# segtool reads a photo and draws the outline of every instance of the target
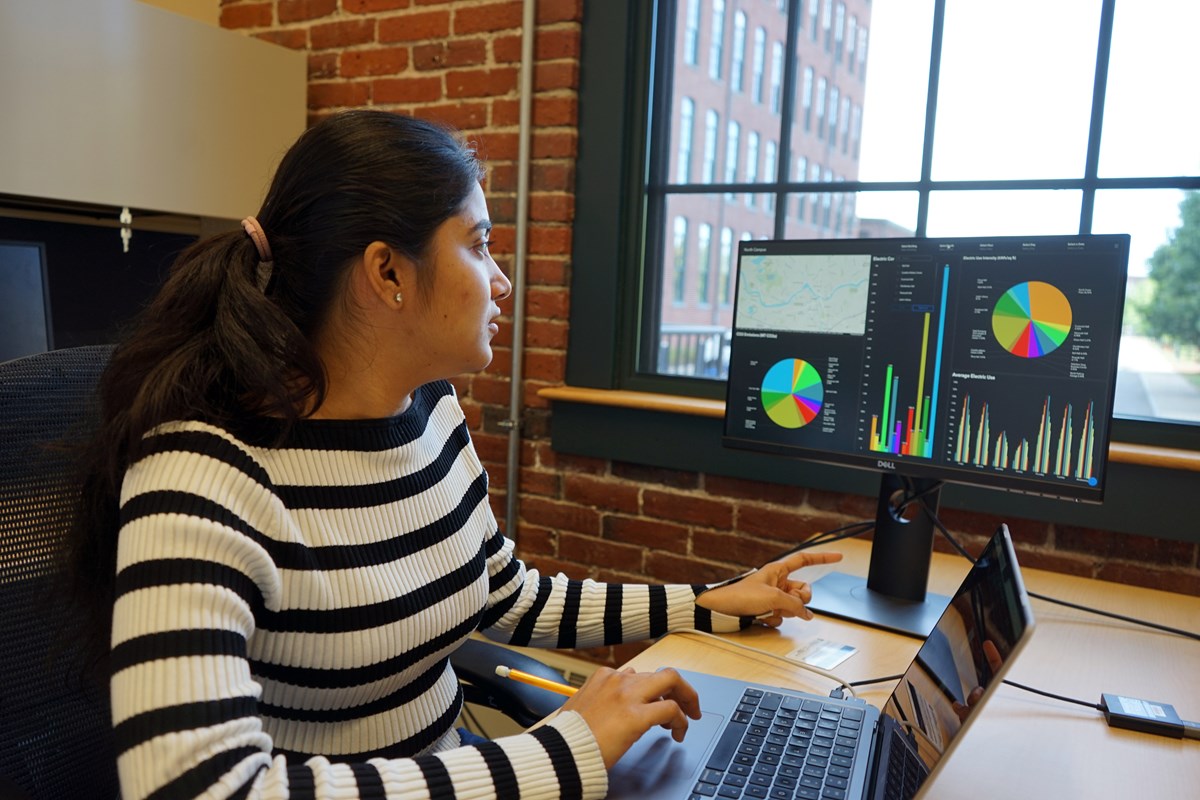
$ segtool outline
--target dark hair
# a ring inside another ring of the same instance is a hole
[[[382,241],[419,263],[436,229],[459,210],[484,173],[474,151],[452,132],[434,123],[386,112],[361,110],[331,116],[304,132],[282,159],[257,217],[273,256],[269,281],[260,287],[260,260],[254,242],[241,228],[197,242],[180,255],[163,286],[116,348],[98,386],[101,425],[81,455],[82,496],[77,521],[65,552],[69,595],[92,615],[90,653],[97,660],[106,655],[114,595],[119,488],[126,468],[138,457],[144,434],[162,422],[198,419],[222,425],[256,413],[282,418],[285,428],[322,403],[327,379],[311,340],[341,299],[349,267],[372,241]],[[419,271],[417,280],[428,287],[434,276]]]

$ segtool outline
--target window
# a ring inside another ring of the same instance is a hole
[[[753,107],[687,90],[688,75],[713,88],[706,73],[655,67],[681,55],[649,47],[688,48],[686,35],[667,42],[650,37],[654,20],[674,19],[678,31],[692,8],[688,0],[609,0],[591,5],[583,26],[585,71],[591,59],[607,59],[602,93],[595,78],[582,84],[580,147],[573,290],[589,302],[572,304],[571,338],[593,348],[569,358],[569,383],[722,398],[723,378],[675,375],[657,370],[658,329],[672,312],[675,216],[712,226],[715,263],[711,314],[727,325],[736,262],[722,260],[727,237],[731,248],[743,231],[763,235],[751,218],[771,217],[767,230],[775,237],[977,234],[1000,224],[1058,232],[1130,232],[1134,242],[1130,302],[1152,286],[1148,268],[1155,252],[1181,223],[1180,205],[1187,193],[1200,191],[1200,123],[1178,88],[1199,78],[1189,38],[1200,26],[1200,4],[1147,0],[1097,0],[1073,5],[1021,0],[1000,4],[931,0],[890,3],[845,0],[842,66],[824,52],[822,13],[829,7],[832,45],[834,2],[789,3],[790,13],[803,15],[790,30],[783,15],[743,3],[751,27],[763,24],[769,40],[784,43],[779,115],[749,117]],[[1116,440],[1200,449],[1200,401],[1166,415],[1122,406],[1123,389],[1118,397]],[[775,197],[771,215],[723,202],[726,189],[707,186],[739,175],[737,148],[719,142],[734,130],[760,134],[759,193]],[[686,184],[672,182],[671,115],[686,94],[704,116],[704,161]],[[1168,342],[1142,336],[1142,341],[1183,382],[1189,373]],[[767,143],[776,143],[775,160],[788,166],[766,173]],[[701,8],[716,24],[722,25],[726,2]],[[705,211],[674,212],[675,199],[684,197]],[[1142,379],[1123,368],[1119,385],[1138,388]],[[814,105],[822,137],[808,135]],[[829,106],[832,76],[839,89],[835,113]],[[1148,121],[1155,131],[1156,146],[1145,144]],[[996,108],[1023,109],[1021,114],[996,114]],[[925,108],[932,85],[938,104]],[[688,285],[684,307],[697,297]],[[1127,331],[1139,336],[1134,316]]]
[[[830,88],[829,97],[829,111],[828,115],[829,123],[829,142],[832,148],[836,146],[837,131],[838,127],[839,97],[839,91],[836,86]]]
[[[736,182],[739,151],[740,124],[736,121],[730,121],[727,126],[724,183],[731,184]],[[726,199],[732,199],[732,194],[727,192]]]
[[[695,102],[690,97],[682,97],[680,107],[677,165],[677,182],[682,183],[690,182]]]
[[[832,39],[831,35],[832,21],[832,0],[823,0],[822,5],[822,28],[824,47],[827,52],[832,49]]]
[[[838,2],[835,9],[834,26],[834,57],[838,64],[842,62],[844,37],[845,15],[846,10],[844,2]]]
[[[764,28],[759,27],[755,30],[754,37],[752,88],[752,97],[755,103],[763,103],[764,72],[765,68],[765,52],[766,32]]]
[[[697,299],[699,306],[704,307],[710,305],[710,293],[711,241],[712,227],[707,223],[701,223],[697,229]]]
[[[745,183],[754,183],[758,181],[758,166],[759,134],[753,131],[748,134],[745,171]],[[755,192],[746,192],[746,205],[752,208],[755,204]]]
[[[779,114],[781,107],[782,74],[784,65],[783,60],[783,45],[777,41],[772,43],[772,53],[770,87],[770,109],[772,113]]]
[[[732,303],[733,248],[733,231],[727,227],[722,229],[721,235],[718,278],[719,282],[719,302],[721,306],[728,306]]]
[[[673,265],[674,269],[673,292],[673,302],[677,305],[682,305],[685,300],[687,261],[687,234],[688,224],[686,219],[682,217],[675,217],[673,231]]]
[[[684,62],[689,65],[698,65],[699,38],[700,32],[700,0],[687,0],[687,10],[684,33]]]
[[[772,182],[776,179],[777,161],[777,144],[773,141],[768,140],[765,145],[764,153],[763,174],[766,181]],[[776,201],[776,195],[769,192],[765,194],[765,210],[768,212],[774,212]]]
[[[725,0],[713,0],[710,50],[709,75],[714,80],[722,80],[722,65],[724,41]]]
[[[746,14],[739,9],[734,16],[734,23],[730,72],[731,86],[732,92],[743,92],[746,37]]]
[[[715,182],[717,143],[719,127],[719,115],[711,109],[706,112],[705,123],[705,131],[704,160],[702,174],[702,182],[710,184]]]

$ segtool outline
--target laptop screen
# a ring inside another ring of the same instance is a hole
[[[951,601],[882,710],[885,715],[897,723],[929,772],[945,756],[952,742],[976,710],[985,690],[994,683],[1033,622],[1028,602],[1006,528],[995,534]]]

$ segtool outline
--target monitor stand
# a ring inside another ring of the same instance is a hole
[[[882,476],[868,577],[864,578],[833,571],[812,583],[812,599],[808,606],[813,611],[920,638],[926,638],[949,603],[949,597],[927,593],[926,586],[931,562],[934,526],[930,516],[922,511],[920,500],[901,512],[898,507],[906,495],[906,485],[900,477],[889,473]],[[925,495],[925,505],[934,513],[938,507],[939,481],[914,478],[910,483],[912,492]]]

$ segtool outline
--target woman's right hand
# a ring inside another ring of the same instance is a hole
[[[603,667],[591,675],[578,692],[563,705],[564,710],[573,710],[580,714],[588,724],[600,748],[606,768],[611,768],[632,745],[655,724],[669,730],[676,741],[682,741],[688,726],[687,718],[700,719],[700,707],[697,693],[674,669],[668,668],[651,673],[639,672],[629,669],[619,671]]]

